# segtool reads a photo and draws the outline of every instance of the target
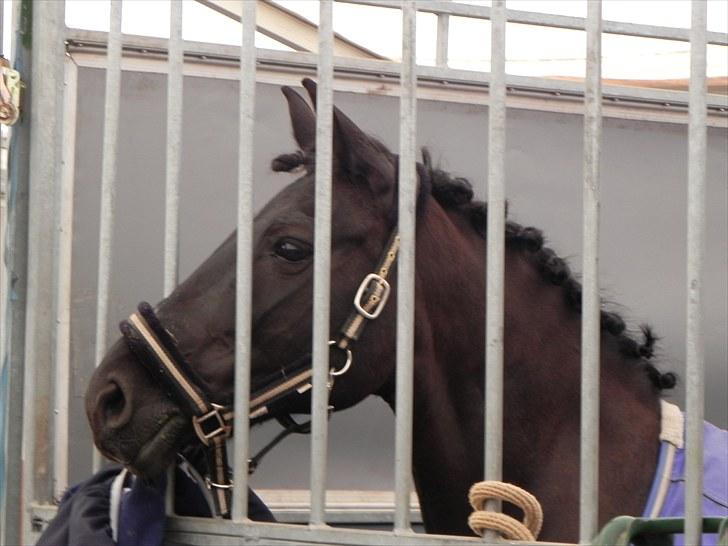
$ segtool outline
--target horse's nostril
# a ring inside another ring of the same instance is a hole
[[[122,412],[125,401],[123,393],[120,388],[117,387],[107,395],[104,401],[104,416],[107,421],[113,418]]]
[[[117,383],[112,381],[100,394],[97,409],[97,414],[101,416],[104,425],[108,427],[118,428],[124,425],[128,420],[131,413],[123,390]]]

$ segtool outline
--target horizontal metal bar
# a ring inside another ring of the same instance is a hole
[[[623,35],[647,38],[686,42],[690,42],[690,32],[688,28],[681,28],[613,21],[603,21],[603,32],[607,34]],[[530,25],[584,31],[586,18],[571,16],[507,9],[506,14],[507,22]],[[491,19],[491,8],[487,6],[464,4],[439,0],[420,0],[416,2],[418,11],[440,15],[441,14],[487,20]],[[343,3],[376,7],[398,9],[400,5],[389,0],[336,0]],[[728,33],[714,32],[707,32],[707,43],[724,46],[728,45]]]
[[[417,533],[403,533],[395,535],[389,532],[353,529],[313,528],[301,525],[254,523],[236,523],[208,519],[175,517],[167,520],[167,540],[194,545],[218,544],[223,545],[241,544],[241,537],[245,537],[244,544],[274,544],[279,541],[283,543],[292,542],[299,545],[312,544],[320,545],[325,544],[341,546],[390,546],[395,543],[399,546],[457,546],[465,544],[483,544],[481,538],[471,537],[460,537],[440,535],[428,535]],[[533,546],[557,546],[552,543],[539,543]],[[522,546],[528,546],[528,542],[522,542]]]
[[[326,497],[326,524],[346,525],[391,525],[394,521],[394,497],[392,491],[328,490]],[[291,524],[307,524],[309,520],[311,495],[309,490],[265,489],[256,489],[255,492],[272,512],[278,523]],[[57,515],[58,505],[36,505],[36,516],[40,517],[41,526],[49,522]],[[422,525],[422,517],[416,498],[413,494],[410,504],[410,521],[416,525]]]
[[[687,110],[689,92],[606,85],[602,87],[605,102],[654,106]],[[583,99],[583,82],[535,77],[507,75],[506,80],[509,95],[515,93],[526,93],[538,96]],[[490,83],[489,73],[442,67],[418,66],[418,83],[420,87],[425,86],[451,87],[456,84],[467,89],[488,87]],[[394,83],[399,81],[400,63],[334,57],[335,72],[339,81],[347,77],[371,77],[380,83],[390,80]],[[259,49],[257,55],[257,69],[285,70],[296,69],[309,74],[316,74],[317,55],[308,53],[279,51]],[[240,48],[236,46],[217,45],[198,42],[184,42],[185,61],[209,64],[222,64],[238,67]],[[166,59],[166,40],[152,37],[131,36],[126,35],[124,49],[126,55]],[[68,49],[72,52],[87,51],[105,51],[106,32],[69,29],[67,36]],[[707,98],[707,108],[713,114],[728,116],[728,96],[711,94]]]
[[[638,102],[612,98],[603,102],[603,117],[612,119],[688,125],[687,107],[666,103]],[[531,91],[508,87],[507,106],[512,109],[583,115],[583,99],[558,92]],[[418,84],[418,96],[424,100],[473,105],[487,105],[490,101],[488,93],[483,92],[487,85],[467,85],[452,81],[424,78]],[[337,70],[337,78],[334,85],[335,91],[391,97],[399,97],[399,86],[397,80],[371,73],[355,74],[343,74]],[[310,76],[314,72],[305,66],[285,65],[259,65],[256,75],[256,84],[264,84],[297,86],[303,76]],[[188,61],[185,65],[185,76],[237,82],[239,69],[231,63],[205,63]],[[159,58],[135,56],[124,58],[123,71],[166,75],[166,61]],[[80,68],[105,69],[105,58],[98,51],[87,48],[74,50],[71,54],[74,61]],[[707,123],[709,127],[728,129],[728,110],[714,109],[708,111]]]

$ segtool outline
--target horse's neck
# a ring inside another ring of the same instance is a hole
[[[505,429],[523,432],[506,444],[507,456],[514,468],[509,471],[518,479],[533,480],[540,478],[539,464],[521,464],[524,454],[542,454],[561,450],[575,453],[578,462],[581,396],[581,314],[566,304],[563,289],[544,280],[526,255],[518,250],[510,250],[507,257],[505,351]],[[601,335],[600,368],[600,414],[602,430],[608,431],[603,453],[608,453],[614,449],[625,449],[622,443],[637,430],[644,434],[647,442],[657,443],[658,399],[649,379],[634,360],[628,360],[621,354],[617,338],[604,330]],[[537,475],[527,475],[520,468],[533,469]],[[641,437],[633,443],[641,444]]]
[[[417,268],[415,366],[415,476],[419,494],[426,498],[422,509],[432,531],[465,531],[464,525],[453,530],[445,517],[441,521],[437,504],[454,503],[467,512],[464,495],[470,485],[482,478],[483,452],[485,244],[459,217],[447,215],[438,206],[419,223],[417,254],[430,265]],[[534,491],[548,508],[566,504],[570,512],[577,515],[580,417],[580,315],[565,305],[562,288],[548,284],[521,251],[509,249],[506,256],[505,369],[504,406],[504,478]],[[603,479],[602,514],[613,515],[626,508],[611,506],[610,476],[620,472],[634,485],[634,507],[626,507],[635,514],[646,496],[656,456],[657,434],[657,398],[646,379],[624,362],[614,341],[607,338],[602,344],[601,465]],[[571,534],[578,524],[576,518],[552,517],[566,529],[545,529],[546,535]],[[624,453],[634,464],[632,469],[623,469]]]

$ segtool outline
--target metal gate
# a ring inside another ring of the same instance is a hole
[[[318,102],[316,174],[318,193],[315,245],[321,249],[330,248],[333,77],[371,72],[400,83],[400,210],[401,254],[398,279],[397,365],[394,532],[390,533],[333,528],[327,525],[326,494],[329,254],[317,252],[315,266],[314,314],[311,494],[309,525],[257,524],[247,520],[248,409],[250,382],[250,312],[245,302],[251,301],[252,175],[256,73],[271,60],[254,49],[257,2],[236,3],[242,25],[241,48],[206,48],[206,54],[239,62],[238,272],[237,317],[236,375],[235,404],[238,411],[233,460],[237,470],[232,522],[170,517],[169,538],[188,543],[446,544],[481,543],[480,539],[425,536],[412,532],[410,516],[412,429],[415,143],[418,84],[437,82],[460,84],[488,96],[488,219],[487,370],[485,479],[501,479],[504,221],[507,97],[524,93],[560,93],[584,98],[582,429],[580,536],[584,544],[597,534],[598,431],[600,304],[598,282],[599,198],[602,105],[605,99],[689,106],[688,239],[687,274],[687,442],[695,447],[688,452],[686,535],[697,544],[700,533],[704,370],[701,278],[705,251],[705,168],[707,115],[724,119],[728,101],[706,93],[706,44],[728,45],[727,35],[706,31],[706,2],[693,1],[691,30],[602,21],[600,0],[589,1],[587,19],[507,10],[503,0],[494,0],[491,7],[432,1],[338,0],[347,3],[402,10],[402,64],[335,57],[331,0],[321,0],[317,55],[296,53],[277,56],[316,69]],[[67,48],[84,41],[64,26],[64,1],[20,3],[16,7],[16,66],[28,82],[23,118],[12,134],[8,214],[2,216],[8,277],[3,277],[2,355],[9,383],[6,394],[5,474],[0,527],[4,544],[29,543],[53,509],[53,503],[68,486],[69,324],[74,164],[75,77],[64,57]],[[100,249],[95,347],[97,364],[107,349],[108,300],[115,204],[122,51],[137,48],[153,49],[158,42],[121,39],[121,0],[112,0],[107,52],[99,238]],[[601,37],[606,33],[691,42],[690,93],[601,87]],[[585,84],[505,76],[505,31],[507,22],[586,31],[587,67]],[[185,50],[181,31],[184,2],[172,2],[169,43],[158,52],[168,58],[164,296],[177,285],[179,176],[181,159],[182,81]],[[448,19],[454,16],[491,20],[491,72],[475,73],[448,69]],[[438,16],[437,67],[422,67],[415,64],[415,24],[417,11]]]

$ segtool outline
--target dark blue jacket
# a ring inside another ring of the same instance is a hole
[[[165,480],[146,482],[131,475],[118,466],[104,470],[72,488],[65,494],[56,515],[38,541],[37,546],[160,546],[163,541],[165,516]],[[186,463],[176,467],[175,480],[175,513],[186,516],[211,517],[210,504],[198,475]],[[273,515],[255,493],[248,489],[249,518],[258,521],[275,521]]]

